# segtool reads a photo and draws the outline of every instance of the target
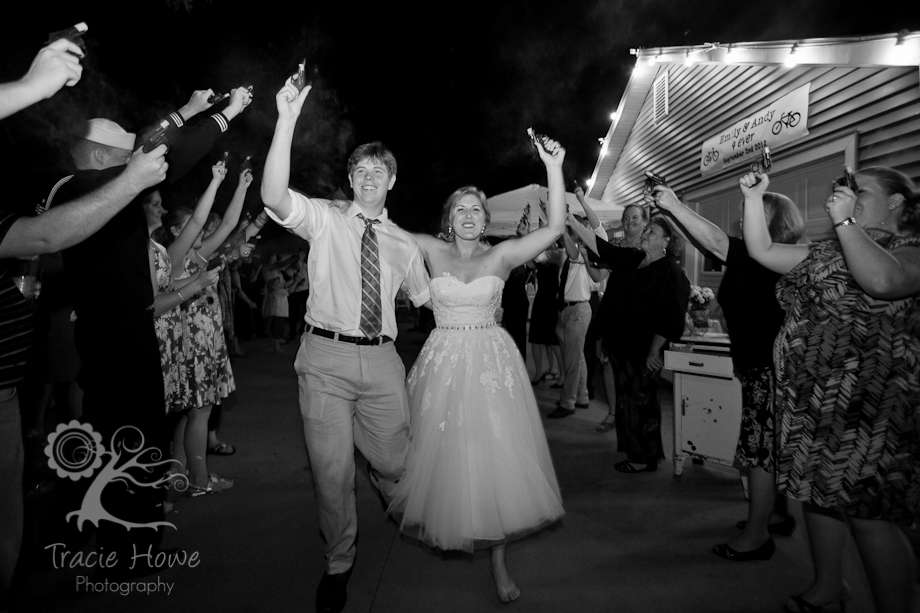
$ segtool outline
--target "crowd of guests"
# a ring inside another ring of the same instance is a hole
[[[678,262],[682,234],[706,256],[726,266],[717,296],[731,342],[731,356],[742,390],[741,425],[734,463],[750,475],[749,512],[735,536],[712,549],[720,557],[739,562],[770,559],[777,548],[772,536],[790,536],[797,524],[786,508],[786,499],[801,501],[815,572],[811,585],[785,603],[784,611],[809,613],[843,607],[852,594],[842,572],[847,532],[853,536],[878,611],[909,611],[916,577],[915,556],[904,530],[914,526],[920,506],[917,408],[920,403],[920,196],[910,178],[891,168],[872,167],[855,172],[855,186],[841,179],[829,191],[825,206],[836,236],[809,243],[800,210],[788,196],[767,191],[769,176],[755,171],[739,178],[743,206],[742,237],[733,237],[686,205],[666,185],[647,189],[643,204],[626,207],[622,221],[625,237],[613,245],[570,214],[569,228],[590,253],[589,263],[609,269],[606,288],[596,316],[611,415],[597,428],[616,425],[617,449],[627,457],[613,467],[624,474],[655,470],[663,456],[657,388],[664,348],[686,333],[684,323],[691,287]],[[540,324],[546,299],[537,289],[531,327]],[[567,283],[565,274],[545,273],[546,287]],[[563,352],[565,376],[580,376],[567,360],[571,352]],[[567,416],[564,392],[552,417]],[[578,265],[585,253],[569,249],[568,263]],[[539,367],[535,385],[546,380]],[[573,305],[560,302],[559,313]]]
[[[616,430],[617,450],[626,456],[612,467],[625,475],[655,471],[664,456],[658,395],[664,350],[683,335],[691,285],[679,263],[684,237],[727,268],[719,292],[742,394],[742,419],[735,460],[751,474],[749,512],[737,535],[712,550],[730,561],[768,560],[777,548],[772,536],[790,534],[796,527],[782,500],[801,500],[815,571],[813,584],[787,602],[785,611],[815,612],[851,597],[843,575],[844,536],[852,532],[878,611],[909,611],[916,571],[913,551],[901,528],[914,524],[920,507],[917,407],[920,402],[920,195],[906,175],[886,167],[859,170],[853,183],[836,183],[825,204],[836,237],[809,244],[797,206],[786,196],[768,191],[769,176],[753,171],[738,179],[743,199],[742,237],[733,237],[689,208],[666,185],[648,189],[643,204],[625,207],[622,238],[611,242],[579,189],[584,216],[564,215],[561,147],[551,140],[541,151],[552,193],[547,227],[491,248],[479,244],[490,219],[485,194],[473,187],[457,189],[445,205],[442,235],[403,240],[403,232],[358,213],[333,216],[332,209],[287,190],[286,130],[292,130],[306,94],[288,82],[278,97],[281,116],[272,151],[274,169],[266,182],[272,219],[315,241],[322,216],[398,239],[412,261],[413,301],[424,302],[423,269],[428,267],[438,327],[408,379],[414,444],[398,443],[410,466],[403,481],[376,456],[371,478],[388,483],[402,527],[437,547],[473,549],[475,539],[435,523],[464,505],[438,485],[460,475],[436,471],[464,466],[471,441],[442,435],[451,404],[475,390],[488,405],[495,392],[460,382],[468,372],[438,371],[435,353],[505,343],[490,318],[503,287],[505,323],[522,355],[527,352],[519,296],[532,269],[537,279],[529,336],[537,369],[532,385],[551,384],[561,392],[549,419],[565,418],[589,405],[595,360],[601,363],[609,410],[597,431]],[[195,497],[226,491],[234,482],[210,471],[207,456],[235,454],[234,447],[218,438],[220,405],[236,387],[230,357],[243,357],[239,336],[264,334],[275,352],[304,333],[298,372],[308,381],[312,373],[302,354],[309,344],[319,355],[341,342],[392,350],[395,318],[385,310],[369,318],[367,336],[354,337],[303,324],[309,288],[306,251],[247,264],[266,214],[251,220],[242,214],[253,172],[243,167],[223,216],[211,211],[229,169],[224,159],[211,166],[211,180],[193,208],[163,206],[163,194],[211,151],[219,137],[251,102],[251,88],[239,87],[220,112],[209,113],[211,90],[196,91],[185,105],[160,119],[169,143],[147,148],[137,136],[105,117],[88,121],[71,147],[72,172],[54,184],[35,218],[0,211],[0,330],[0,492],[0,587],[5,598],[21,544],[23,449],[17,386],[34,370],[27,431],[40,439],[52,398],[109,440],[119,433],[126,449],[150,444],[175,461],[168,479],[173,490]],[[528,430],[538,443],[532,465],[520,443],[496,443],[524,467],[522,473],[544,483],[540,505],[521,504],[536,488],[496,496],[516,520],[533,510],[516,531],[497,521],[492,556],[499,597],[510,602],[520,594],[504,567],[505,541],[562,517],[561,500],[539,420],[531,419],[532,394],[520,399],[507,431]],[[0,119],[79,81],[81,49],[63,38],[40,50],[24,79],[0,86]],[[348,178],[371,187],[361,196],[381,212],[386,198],[376,180],[395,181],[395,157],[380,144],[353,153]],[[113,491],[105,503],[114,516],[140,524],[162,518],[172,504],[154,487]],[[96,546],[111,552],[158,545],[156,533],[103,522],[96,529]],[[324,577],[326,592],[341,596],[354,558],[353,545]],[[304,427],[315,473],[334,460],[320,452],[320,415],[307,417]],[[505,371],[526,376],[522,361],[481,351]],[[35,306],[34,268],[39,255],[49,283]],[[457,394],[432,408],[431,391],[454,385]],[[317,385],[301,388],[305,412],[322,392]],[[457,442],[456,456],[446,463],[441,440]],[[73,502],[74,490],[61,487],[61,498]],[[125,568],[112,568],[112,577],[127,577]],[[443,503],[436,512],[427,505],[433,498]],[[423,413],[443,411],[444,422]],[[344,248],[330,240],[326,251]]]
[[[154,450],[159,458],[171,458],[169,473],[160,465],[138,477],[140,488],[107,488],[104,508],[115,518],[141,525],[163,519],[180,495],[195,497],[227,490],[234,482],[209,471],[208,456],[231,455],[237,450],[218,438],[221,403],[235,388],[230,356],[241,357],[234,312],[242,311],[247,335],[262,330],[262,311],[243,289],[240,258],[246,261],[246,276],[260,271],[252,261],[253,241],[267,220],[265,213],[240,221],[252,175],[251,167],[242,167],[233,195],[221,216],[211,210],[227,173],[226,154],[211,169],[211,182],[194,207],[163,206],[172,186],[213,150],[217,140],[252,101],[251,87],[232,89],[220,111],[211,113],[213,90],[196,90],[186,104],[158,120],[155,130],[131,132],[112,120],[97,117],[76,127],[67,151],[71,167],[44,189],[33,218],[4,210],[0,238],[2,258],[2,392],[0,541],[0,599],[5,607],[23,536],[24,440],[41,450],[57,424],[76,419],[91,424],[106,446]],[[1,119],[80,81],[82,49],[64,37],[40,50],[23,79],[0,86]],[[79,507],[87,485],[48,477],[33,468],[28,486],[52,506],[49,535],[80,547],[85,541],[65,519],[65,512]],[[159,548],[157,530],[127,530],[116,522],[103,521],[95,528],[96,548],[121,553],[120,560],[130,560],[133,549]],[[302,253],[292,256],[284,271],[301,319],[309,283]],[[113,579],[149,573],[142,562],[128,570],[127,563],[106,570]],[[152,484],[168,482],[170,495]],[[292,337],[299,330],[296,324],[288,326]]]

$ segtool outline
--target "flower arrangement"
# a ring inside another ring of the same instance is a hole
[[[694,285],[691,289],[689,301],[689,310],[708,308],[711,302],[715,297],[713,291],[707,287],[702,287]]]

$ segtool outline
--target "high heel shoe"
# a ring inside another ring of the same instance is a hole
[[[786,517],[780,522],[768,525],[768,533],[781,536],[790,536],[796,527],[796,523],[794,517],[790,515]],[[741,521],[736,526],[740,531],[745,529],[747,522],[745,521]]]
[[[733,549],[727,544],[720,544],[713,548],[713,553],[728,560],[735,561],[756,561],[754,560],[764,561],[769,560],[775,552],[775,544],[772,538],[756,549],[745,552],[740,552]]]

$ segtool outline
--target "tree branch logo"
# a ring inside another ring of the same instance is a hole
[[[162,459],[162,453],[155,447],[144,448],[145,436],[134,426],[122,426],[111,437],[108,451],[102,441],[102,435],[94,431],[90,424],[81,424],[75,420],[65,424],[59,424],[55,432],[51,433],[44,451],[50,467],[55,470],[60,478],[68,478],[74,481],[84,478],[90,478],[100,468],[83,498],[81,508],[77,511],[67,513],[66,522],[75,516],[78,529],[82,531],[83,524],[87,521],[98,527],[100,520],[106,520],[123,526],[129,530],[136,528],[150,528],[155,530],[161,526],[175,527],[172,523],[164,521],[141,523],[129,522],[114,516],[103,507],[101,497],[103,490],[110,484],[119,483],[126,487],[155,488],[172,486],[181,492],[188,488],[189,482],[184,475],[166,474],[151,481],[139,481],[138,477],[143,473],[150,475],[162,467],[178,461]],[[138,436],[136,446],[129,446],[125,438],[132,432]]]

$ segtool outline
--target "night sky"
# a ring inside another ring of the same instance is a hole
[[[221,92],[241,83],[253,83],[256,97],[206,161],[166,197],[166,205],[192,204],[210,177],[206,169],[225,148],[231,152],[230,174],[218,199],[218,210],[229,200],[240,160],[252,153],[258,169],[268,149],[276,116],[274,95],[302,58],[319,71],[299,125],[294,151],[292,184],[311,195],[328,196],[338,187],[346,191],[345,159],[359,143],[380,139],[394,150],[399,164],[397,184],[387,201],[392,217],[411,230],[432,231],[444,199],[456,188],[472,182],[492,195],[546,179],[541,164],[531,153],[525,131],[529,126],[558,138],[567,147],[566,174],[570,191],[577,179],[583,186],[594,168],[599,147],[635,62],[628,48],[878,34],[920,29],[920,10],[912,3],[806,0],[771,2],[643,0],[461,3],[388,3],[192,0],[189,11],[180,0],[135,0],[123,2],[32,2],[23,6],[27,16],[13,20],[6,14],[0,79],[10,80],[21,75],[49,33],[84,20],[91,28],[86,39],[90,53],[81,84],[0,124],[5,178],[22,177],[13,191],[28,210],[50,188],[42,174],[54,176],[68,137],[82,119],[105,115],[134,131],[185,102],[193,89],[210,87]],[[258,207],[257,182],[250,191],[247,207]],[[895,9],[896,4],[914,7],[909,12]]]

